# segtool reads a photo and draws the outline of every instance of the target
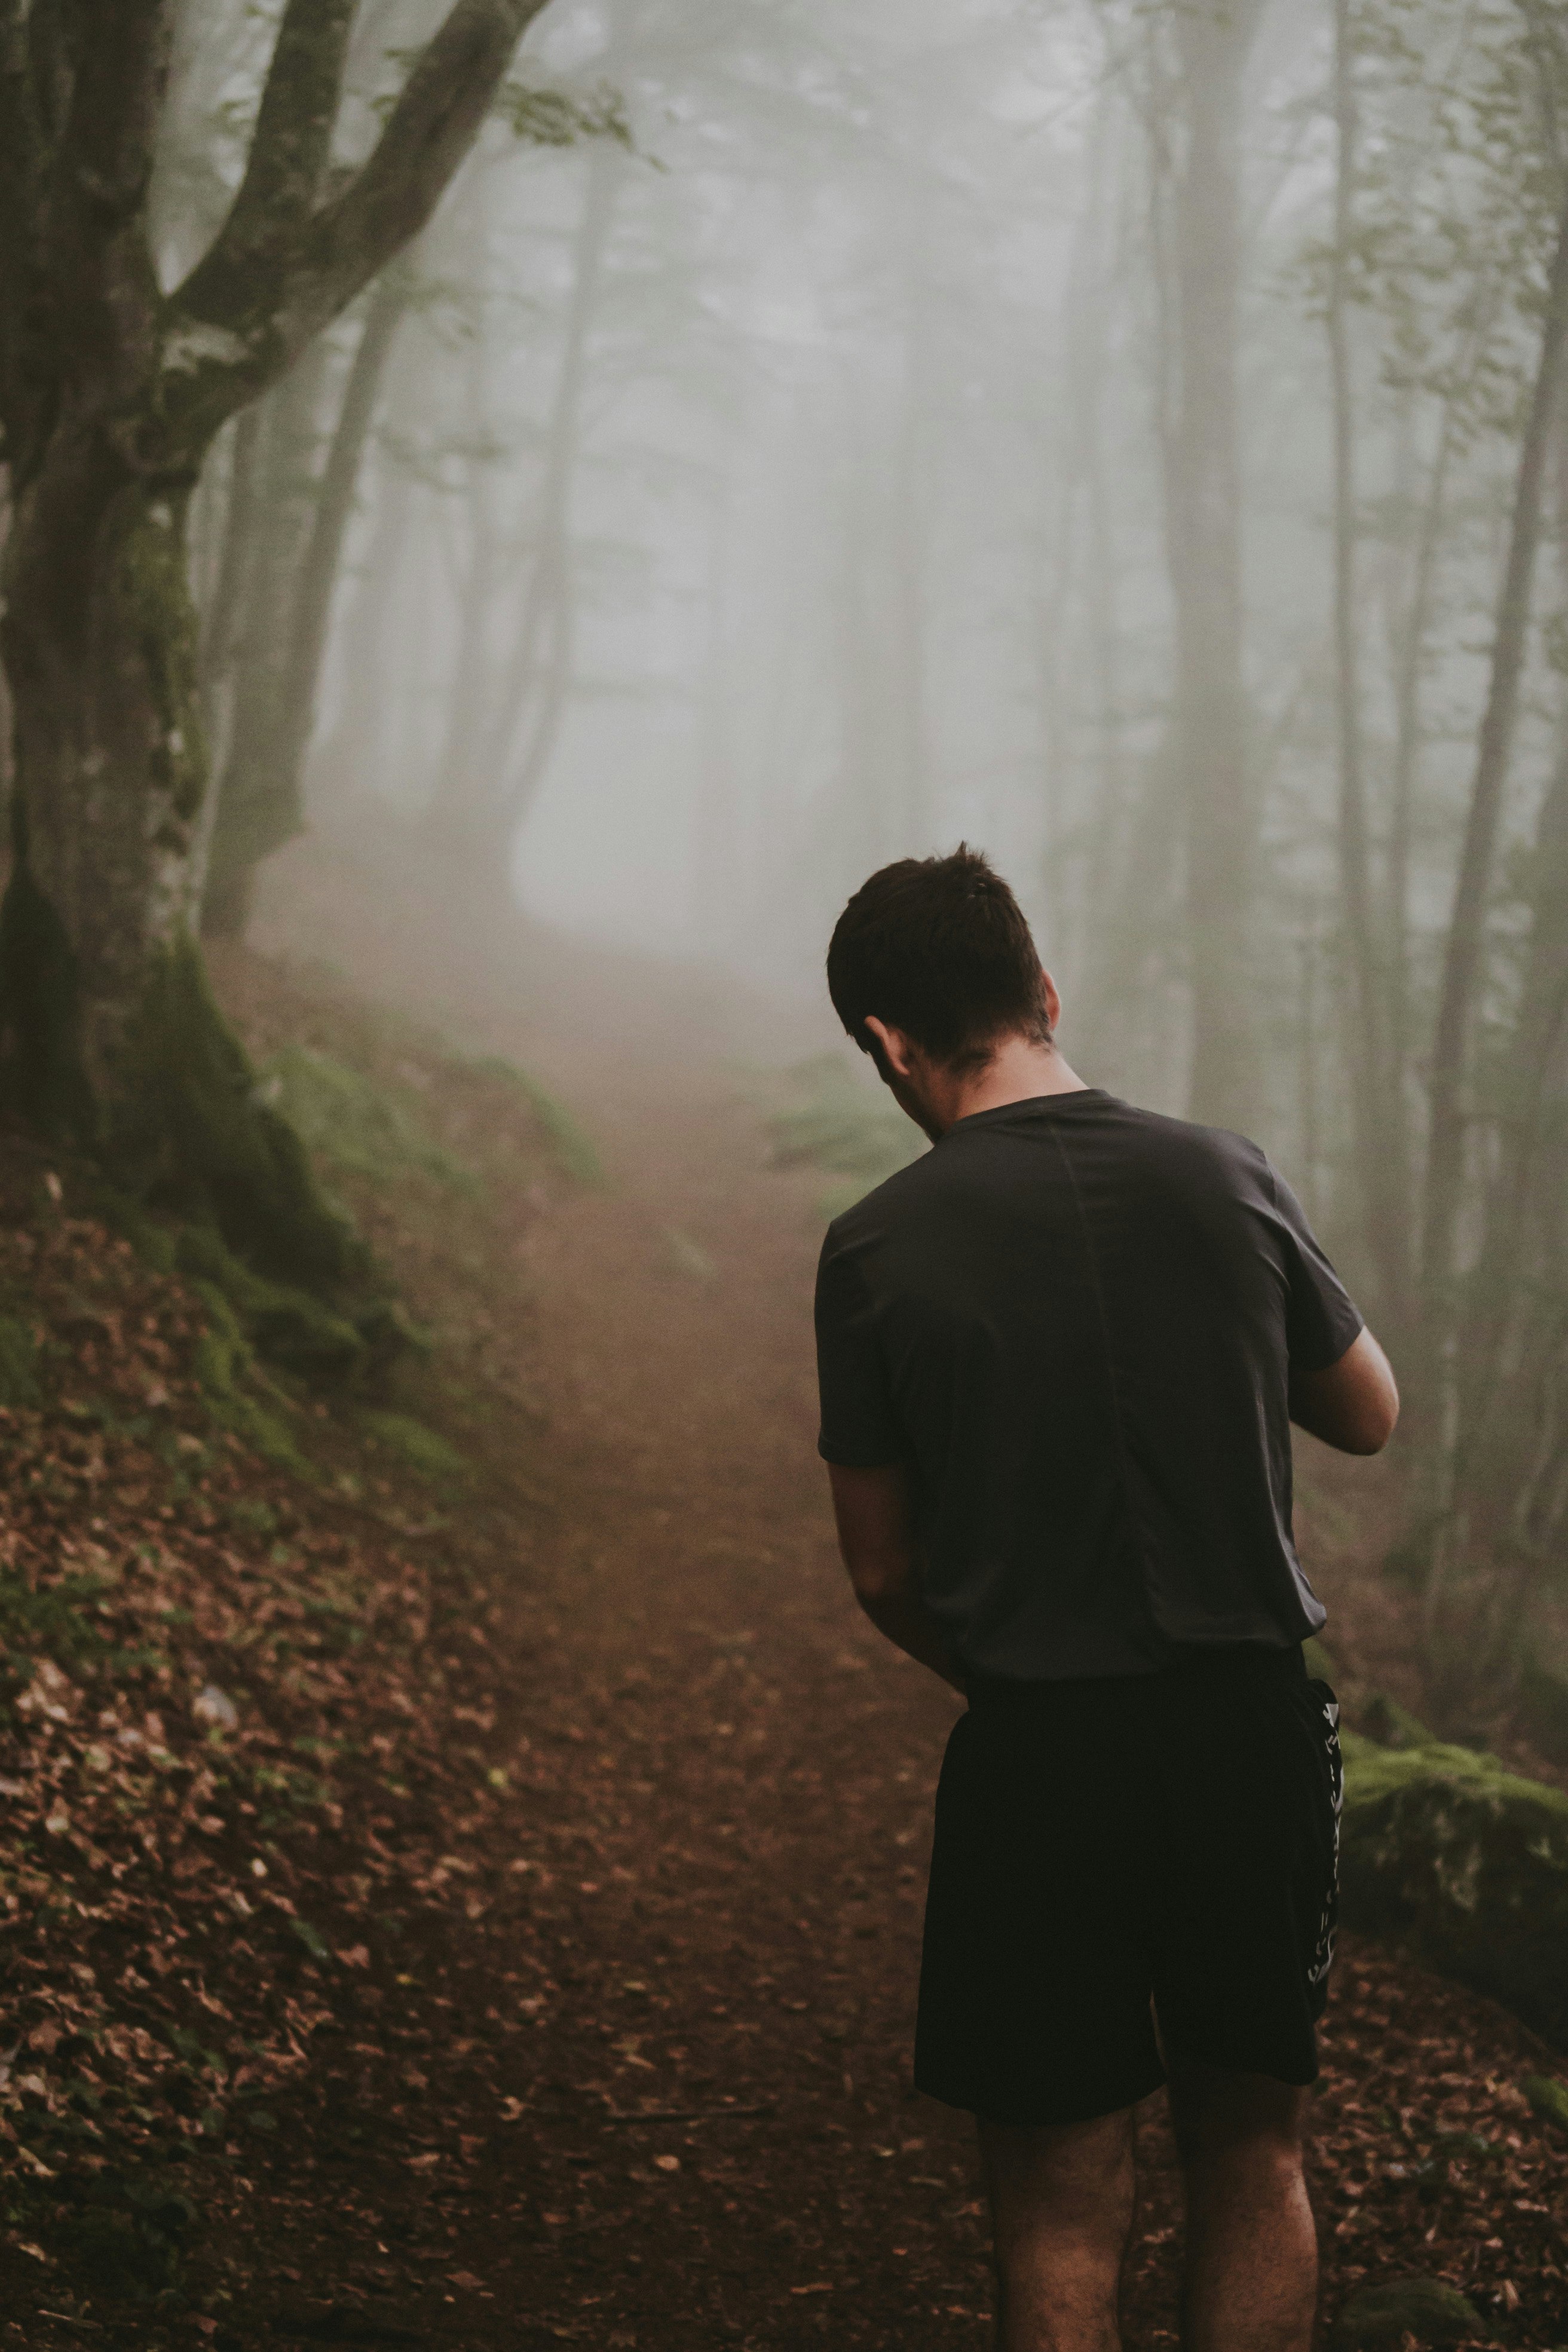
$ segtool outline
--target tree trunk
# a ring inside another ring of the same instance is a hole
[[[1568,352],[1568,209],[1565,205],[1553,257],[1541,352],[1521,458],[1506,569],[1500,599],[1490,682],[1447,941],[1433,1062],[1429,1145],[1423,1235],[1423,1284],[1432,1336],[1436,1339],[1451,1315],[1456,1240],[1463,1172],[1468,1038],[1482,957],[1486,912],[1527,649],[1533,581],[1541,537],[1547,450]]]
[[[1176,388],[1166,467],[1168,559],[1174,601],[1176,661],[1174,750],[1185,823],[1187,939],[1193,1025],[1191,1115],[1221,1125],[1245,1125],[1256,1109],[1258,1070],[1247,931],[1258,814],[1248,774],[1247,700],[1244,682],[1237,317],[1240,278],[1240,131],[1244,74],[1261,16],[1260,0],[1234,0],[1226,9],[1184,8],[1174,15],[1184,149],[1175,175],[1172,264],[1175,301]]]
[[[4,0],[0,84],[0,415],[14,518],[5,553],[0,641],[14,705],[13,869],[0,916],[0,1015],[12,1093],[33,1117],[100,1151],[118,1181],[208,1220],[256,1261],[298,1280],[332,1282],[356,1272],[361,1253],[315,1191],[299,1139],[256,1096],[252,1071],[209,996],[191,930],[206,770],[185,537],[188,500],[221,425],[273,383],[423,226],[484,121],[523,28],[543,0],[457,0],[409,72],[364,164],[334,181],[328,176],[353,0],[285,0],[243,179],[222,230],[182,286],[165,295],[154,272],[147,205],[166,91],[172,5],[153,0],[94,11],[90,38],[60,42],[55,13]]]
[[[247,845],[265,838],[283,766],[292,611],[310,523],[310,485],[317,460],[331,354],[319,341],[283,383],[258,404],[247,478],[237,481],[225,569],[234,579],[234,602],[225,638],[218,638],[216,617],[207,634],[210,652],[204,663],[207,706],[221,722],[209,744],[217,777],[208,814],[200,900],[203,932],[209,937],[239,937],[251,892],[244,878],[254,862]]]
[[[543,496],[537,525],[537,545],[516,640],[509,656],[513,685],[493,726],[487,754],[491,793],[498,803],[509,861],[515,835],[537,799],[561,732],[570,692],[576,636],[575,581],[572,542],[572,498],[580,447],[589,339],[595,319],[611,231],[623,183],[624,156],[612,149],[595,148],[590,158],[583,214],[574,251],[572,296],[563,354],[547,430]]]
[[[360,472],[390,353],[408,303],[408,279],[400,267],[385,274],[373,293],[346,381],[302,545],[289,562],[279,610],[281,660],[275,646],[253,646],[256,677],[266,704],[232,748],[218,802],[202,912],[205,935],[240,938],[249,917],[256,866],[303,828],[303,772],[314,730],[334,590],[355,502]]]
[[[320,1201],[294,1133],[254,1098],[253,1076],[208,993],[189,929],[194,842],[205,778],[194,615],[186,583],[183,528],[188,483],[151,484],[129,473],[103,436],[89,431],[57,439],[48,463],[21,494],[5,563],[4,651],[15,704],[18,774],[16,866],[0,920],[0,982],[14,1043],[13,1078],[21,1108],[41,1127],[99,1150],[127,1189],[179,1212],[215,1214],[228,1245],[270,1271],[328,1286],[357,1273],[363,1256],[347,1228]]]
[[[1357,1172],[1384,1321],[1402,1329],[1406,1317],[1411,1212],[1405,1127],[1388,1045],[1393,1024],[1378,933],[1368,820],[1359,650],[1363,619],[1358,591],[1358,522],[1355,474],[1355,410],[1347,277],[1353,233],[1358,127],[1349,0],[1335,0],[1334,102],[1338,142],[1334,226],[1327,312],[1332,391],[1334,591],[1334,632],[1340,763],[1338,847],[1348,968],[1344,1002],[1351,1031],[1346,1040]]]
[[[1429,1646],[1440,1642],[1446,1591],[1456,1559],[1456,1473],[1462,1431],[1458,1242],[1466,1160],[1471,1032],[1484,952],[1487,909],[1528,645],[1533,583],[1541,537],[1548,446],[1562,394],[1568,345],[1568,205],[1565,202],[1551,269],[1542,346],[1521,456],[1507,560],[1500,599],[1489,688],[1447,936],[1432,1061],[1429,1139],[1422,1237],[1422,1347],[1417,1363],[1418,1517],[1430,1532],[1425,1612]]]

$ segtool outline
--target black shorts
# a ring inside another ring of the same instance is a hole
[[[1334,1696],[1325,1684],[1308,1680],[1300,1652],[1247,1647],[1193,1653],[1179,1665],[1145,1676],[1036,1684],[979,1683],[951,1737],[940,1780],[919,2003],[914,2079],[921,2091],[992,2120],[1026,2126],[1083,2120],[1132,2105],[1163,2083],[1161,2044],[1202,2062],[1306,2085],[1317,2076],[1316,2034],[1333,1952],[1342,1774]]]

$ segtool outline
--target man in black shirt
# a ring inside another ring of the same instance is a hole
[[[965,850],[878,873],[848,903],[829,949],[828,987],[843,1024],[935,1147],[833,1223],[822,1254],[816,1301],[823,1435],[843,1552],[860,1603],[887,1636],[966,1696],[939,1782],[914,2061],[920,2087],[976,2115],[992,2199],[1004,2352],[1111,2352],[1133,2198],[1133,2105],[1168,2080],[1189,2195],[1183,2340],[1190,2352],[1307,2352],[1315,2306],[1316,2245],[1301,2174],[1301,2131],[1334,1940],[1340,1771],[1333,1694],[1306,1675],[1300,1643],[1325,1621],[1291,1538],[1291,1419],[1347,1453],[1377,1452],[1398,1413],[1393,1375],[1280,1178],[1244,1139],[1142,1111],[1079,1081],[1052,1042],[1059,1004],[1015,898],[982,857]]]

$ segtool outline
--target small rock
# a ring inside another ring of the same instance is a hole
[[[1522,2081],[1520,2087],[1533,2114],[1540,2120],[1568,2132],[1568,2085],[1558,2080],[1542,2076],[1531,2076]]]
[[[237,1728],[239,1717],[236,1705],[223,1691],[210,1683],[203,1688],[193,1702],[192,1713],[196,1721],[210,1727],[231,1731]]]
[[[1343,2305],[1331,2335],[1334,2352],[1396,2352],[1405,2336],[1413,2336],[1422,2351],[1461,2345],[1485,2337],[1487,2327],[1468,2300],[1455,2288],[1435,2278],[1415,2277],[1387,2282],[1361,2290]]]

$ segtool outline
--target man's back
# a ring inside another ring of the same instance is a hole
[[[1237,1137],[1142,1111],[1095,1088],[1017,1101],[961,1119],[934,1149],[834,1223],[824,1250],[817,1293],[825,1458],[847,1466],[900,1462],[911,1475],[925,1599],[967,1668],[1028,1680],[1136,1673],[1161,1666],[1175,1643],[1295,1643],[1323,1622],[1291,1542],[1288,1379],[1333,1363],[1354,1341],[1362,1322],[1288,1191],[1258,1148]]]

